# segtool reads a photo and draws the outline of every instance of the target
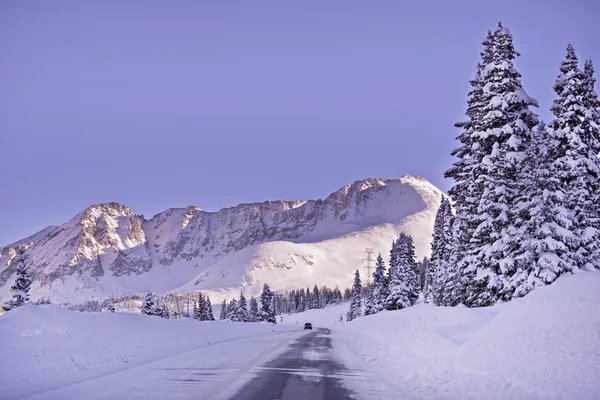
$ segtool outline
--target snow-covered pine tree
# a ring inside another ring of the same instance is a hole
[[[197,320],[202,321],[206,320],[205,309],[205,302],[203,294],[200,291],[197,295],[197,299],[194,305],[194,316],[193,318]]]
[[[341,302],[343,298],[343,296],[338,286],[336,286],[333,291],[333,304],[335,304]]]
[[[451,270],[447,275],[452,278],[452,304],[462,303],[466,297],[466,287],[470,286],[474,274],[464,272],[469,265],[471,256],[479,246],[473,239],[473,234],[479,223],[475,217],[478,211],[478,203],[484,188],[476,183],[476,178],[482,171],[482,160],[492,152],[490,142],[483,134],[484,100],[484,83],[483,79],[484,69],[492,60],[493,37],[492,32],[488,31],[487,37],[483,42],[483,48],[474,79],[470,81],[471,89],[468,95],[466,115],[468,119],[454,125],[463,130],[457,138],[461,145],[450,153],[457,158],[449,170],[445,172],[445,177],[455,181],[448,193],[453,198],[456,211],[456,218],[453,229],[452,251],[450,265]]]
[[[318,309],[322,308],[321,306],[319,289],[318,288],[316,284],[313,289],[312,298],[312,308],[314,309]]]
[[[166,319],[170,319],[172,316],[172,311],[164,299],[161,299],[155,296],[154,297],[154,314],[151,315],[154,315],[159,316]]]
[[[583,104],[586,109],[587,116],[584,122],[584,128],[587,132],[585,136],[586,140],[591,149],[592,153],[598,155],[595,159],[598,169],[600,169],[600,101],[595,90],[595,84],[596,80],[594,76],[594,68],[591,60],[586,60],[584,64],[584,72],[585,78],[584,85]],[[600,230],[600,190],[597,190],[594,201],[596,214],[595,219],[595,227]],[[595,268],[600,268],[600,249],[598,249],[592,258],[599,262],[595,264]]]
[[[228,316],[228,309],[227,304],[225,298],[222,303],[219,319],[222,320],[226,320]]]
[[[29,291],[32,283],[32,279],[27,264],[27,257],[23,247],[18,247],[16,255],[12,261],[15,265],[16,277],[15,282],[11,287],[12,298],[2,307],[7,311],[17,307],[19,307],[29,302],[30,298]]]
[[[238,313],[237,318],[238,321],[243,322],[248,322],[249,320],[249,315],[247,305],[247,301],[245,297],[241,291],[240,294],[240,298],[238,302],[237,313]]]
[[[275,313],[273,307],[273,293],[270,289],[266,282],[263,286],[263,290],[261,296],[261,309],[259,313],[259,321],[265,321],[271,323],[276,323]]]
[[[227,319],[233,322],[242,322],[238,319],[239,317],[238,304],[236,299],[235,298],[230,301],[230,302],[227,308]]]
[[[538,129],[532,136],[532,140],[527,151],[523,172],[523,176],[529,184],[524,190],[517,206],[524,221],[522,226],[524,239],[520,244],[520,248],[515,253],[516,272],[510,276],[508,282],[504,287],[504,291],[509,292],[502,297],[510,298],[523,296],[536,287],[551,283],[561,275],[574,270],[568,244],[575,238],[574,234],[570,229],[572,223],[569,212],[564,206],[565,193],[563,192],[561,181],[553,170],[552,148],[557,142],[551,141],[544,124],[540,123]]]
[[[209,296],[207,295],[204,302],[204,310],[205,320],[210,321],[214,321],[215,319],[213,314],[213,310],[211,301]]]
[[[394,246],[391,251],[389,284],[389,291],[390,293],[386,299],[386,308],[392,310],[400,309],[412,306],[418,297],[418,291],[414,271],[415,259],[413,240],[411,236],[401,233],[396,241],[394,241]]]
[[[352,290],[349,288],[345,288],[343,298],[344,301],[348,301],[352,299]]]
[[[419,291],[422,292],[425,290],[425,284],[426,278],[428,274],[430,266],[430,260],[429,258],[425,256],[422,260],[417,262],[417,279]]]
[[[309,287],[307,287],[306,290],[306,309],[312,309],[313,307],[313,298],[312,293]]]
[[[469,255],[463,274],[467,283],[465,304],[469,306],[484,306],[494,304],[499,299],[508,276],[512,275],[516,269],[513,253],[523,239],[515,207],[524,184],[520,176],[526,149],[530,141],[532,128],[537,124],[537,117],[528,107],[538,105],[535,100],[527,95],[521,85],[519,72],[513,67],[513,61],[520,54],[515,51],[510,32],[500,24],[493,33],[491,43],[491,59],[484,67],[481,74],[481,81],[483,85],[481,126],[475,135],[481,138],[478,142],[485,152],[476,169],[475,186],[482,189],[475,217],[477,225],[470,243],[477,245]]]
[[[360,271],[356,270],[352,289],[352,298],[350,306],[347,317],[347,320],[350,321],[362,315],[362,286],[359,272]]]
[[[439,210],[440,216],[440,225],[435,245],[436,263],[434,271],[430,275],[431,282],[430,284],[429,301],[437,305],[447,305],[451,302],[453,283],[449,278],[451,266],[450,264],[451,260],[453,245],[453,231],[454,217],[450,200],[446,198],[442,203]]]
[[[553,169],[562,183],[566,209],[570,211],[572,216],[572,227],[575,237],[569,244],[572,260],[576,268],[588,270],[600,267],[600,260],[594,258],[599,253],[600,235],[596,218],[598,214],[595,202],[600,190],[598,163],[598,154],[594,148],[596,144],[593,132],[595,124],[589,105],[589,94],[586,90],[589,85],[589,77],[578,68],[578,61],[573,48],[570,44],[567,48],[567,55],[561,64],[560,73],[554,87],[557,98],[553,101],[552,112],[556,118],[550,124],[549,133],[554,144],[552,149]]]
[[[434,299],[435,293],[438,293],[440,287],[436,287],[435,277],[439,268],[438,265],[438,261],[441,256],[441,250],[444,245],[443,241],[445,238],[443,230],[446,204],[446,198],[442,195],[440,204],[437,211],[434,223],[431,246],[431,261],[425,282],[424,299],[425,303],[434,303]]]
[[[154,294],[148,291],[143,300],[141,308],[141,313],[147,315],[157,315],[156,311],[157,307],[156,299]]]
[[[258,322],[259,320],[259,315],[258,304],[257,300],[253,297],[251,297],[249,304],[250,305],[249,314],[249,321],[252,322]]]
[[[385,274],[385,264],[380,253],[377,258],[376,267],[373,276],[373,281],[367,302],[365,311],[365,315],[375,314],[383,310],[385,301],[389,295],[387,286],[387,282]]]

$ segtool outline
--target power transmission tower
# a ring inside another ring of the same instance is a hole
[[[371,285],[372,281],[373,265],[375,261],[374,256],[374,252],[372,248],[366,248],[364,252],[364,257],[363,261],[365,264],[363,268],[364,274],[365,276],[364,281],[367,286]]]

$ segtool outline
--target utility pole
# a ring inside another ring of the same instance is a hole
[[[365,264],[363,268],[364,273],[365,277],[364,279],[365,283],[366,286],[370,286],[372,282],[372,274],[374,259],[374,252],[372,248],[366,248],[364,252],[364,256],[363,261]]]
[[[182,318],[181,313],[179,301],[179,296],[177,292],[175,294],[176,306],[177,304],[178,318],[180,319]]]

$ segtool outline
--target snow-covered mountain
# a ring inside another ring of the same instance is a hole
[[[442,192],[422,177],[404,176],[396,180],[366,179],[345,186],[323,200],[291,201],[272,201],[240,205],[215,212],[206,212],[196,207],[169,209],[148,220],[132,211],[129,207],[116,203],[99,204],[89,207],[61,226],[48,228],[13,245],[0,249],[0,300],[6,299],[15,276],[11,262],[16,253],[15,245],[25,245],[29,265],[35,280],[32,290],[32,298],[49,297],[55,302],[80,302],[87,299],[108,297],[118,286],[121,293],[150,290],[155,292],[203,290],[209,292],[217,299],[244,291],[248,296],[257,294],[265,281],[278,290],[320,285],[349,287],[354,269],[362,269],[365,248],[370,247],[387,257],[393,239],[401,230],[414,236],[417,257],[428,255],[433,223]]]

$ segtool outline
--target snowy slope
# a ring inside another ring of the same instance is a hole
[[[431,183],[420,177],[405,176],[396,180],[366,179],[343,187],[323,200],[277,201],[241,205],[216,212],[206,212],[196,207],[167,210],[147,220],[133,212],[129,207],[114,203],[95,205],[85,210],[66,223],[26,246],[26,252],[35,280],[32,290],[32,298],[49,297],[55,302],[80,302],[87,299],[108,297],[119,285],[120,293],[137,292],[149,290],[157,292],[203,290],[213,295],[215,303],[242,290],[248,295],[256,295],[266,281],[276,290],[304,287],[320,284],[347,286],[356,268],[361,268],[364,248],[369,247],[387,256],[393,238],[402,230],[414,236],[418,258],[428,255],[433,222],[441,194]],[[15,252],[13,247],[0,249],[0,301],[7,298],[14,275],[10,262]]]
[[[600,282],[600,272],[583,272],[572,276],[563,276],[551,285],[537,289],[523,298],[486,308],[442,307],[418,305],[402,311],[387,311],[340,324],[338,318],[348,307],[347,303],[322,310],[312,310],[286,317],[295,320],[312,322],[317,326],[332,327],[338,338],[363,357],[367,365],[417,398],[428,399],[465,400],[492,399],[596,400],[600,398]]]
[[[168,320],[162,318],[122,313],[86,313],[71,311],[51,305],[43,306],[27,305],[0,316],[0,372],[0,399],[16,399],[124,370],[186,352],[197,351],[189,355],[192,362],[197,362],[210,353],[213,347],[220,355],[228,348],[235,350],[235,356],[248,364],[255,356],[252,347],[261,347],[251,341],[239,346],[233,344],[241,339],[254,337],[259,338],[270,347],[277,346],[279,340],[289,341],[290,336],[303,333],[295,326],[274,326],[264,323],[247,324],[222,321],[202,322],[190,319]],[[42,394],[40,398],[48,399],[59,398],[49,394]],[[196,396],[202,397],[201,388],[195,388]],[[87,396],[78,395],[70,398],[84,398]],[[176,363],[178,368],[183,368],[182,362]],[[227,347],[216,347],[221,342]],[[151,378],[146,371],[146,378]],[[101,392],[107,391],[105,386]]]

